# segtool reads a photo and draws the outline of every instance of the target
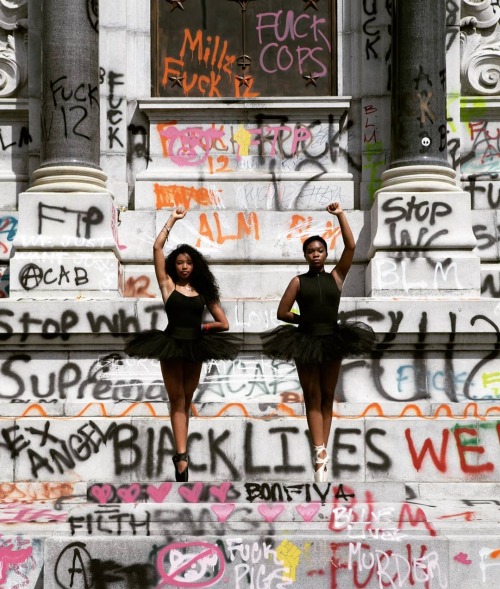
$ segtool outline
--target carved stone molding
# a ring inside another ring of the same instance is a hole
[[[14,33],[14,35],[8,35],[6,41],[0,41],[0,98],[5,98],[15,96],[20,88],[25,84],[27,76],[27,63],[26,46],[23,33]]]
[[[0,27],[7,30],[14,30],[20,28],[27,28],[28,6],[28,0],[0,0]]]
[[[462,0],[462,6],[460,26],[461,58],[461,95],[478,95],[491,96],[500,94],[500,28],[499,21],[500,15],[496,12],[490,0]]]
[[[0,99],[19,95],[19,91],[26,81],[27,77],[27,46],[26,39],[28,24],[28,0],[0,0]]]

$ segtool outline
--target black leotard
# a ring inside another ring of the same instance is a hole
[[[319,273],[311,271],[299,276],[300,288],[296,299],[300,310],[300,319],[299,328],[301,332],[316,335],[328,335],[334,332],[337,323],[338,309],[340,301],[341,293],[332,275],[324,271]]]
[[[198,339],[201,335],[201,327],[204,304],[200,295],[192,296],[188,296],[184,295],[175,289],[169,296],[165,304],[165,309],[168,319],[168,326],[166,330],[167,334],[177,339]]]

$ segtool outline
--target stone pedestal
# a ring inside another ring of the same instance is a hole
[[[366,287],[368,296],[480,296],[480,260],[472,251],[477,243],[472,229],[470,195],[464,192],[418,192],[379,192],[371,211],[372,243],[369,253],[370,260],[366,275]]]
[[[15,254],[11,259],[10,269],[11,281],[10,295],[15,298],[48,296],[52,298],[83,296],[95,298],[121,296],[123,289],[117,230],[117,215],[112,196],[106,193],[72,193],[70,203],[67,196],[59,193],[31,193],[21,194],[19,198],[19,217],[23,219],[14,241]]]

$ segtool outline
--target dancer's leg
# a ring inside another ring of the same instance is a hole
[[[163,378],[170,404],[170,416],[176,451],[178,453],[183,453],[187,451],[188,417],[186,412],[186,408],[184,388],[184,367],[183,362],[171,360],[161,361],[161,367]],[[179,461],[177,467],[179,472],[183,472],[187,466],[187,462]]]
[[[318,364],[297,364],[297,370],[300,382],[303,392],[307,420],[312,442],[314,446],[320,446],[324,445],[324,434],[323,419],[321,403],[320,368]],[[327,454],[326,451],[321,451],[316,458],[326,458]],[[315,463],[315,471],[317,471],[322,467],[322,463]]]
[[[183,384],[186,421],[186,430],[188,430],[190,407],[194,393],[199,383],[202,366],[202,363],[185,362],[183,365],[184,372],[183,373]]]
[[[331,428],[333,407],[335,392],[340,370],[341,360],[337,360],[329,363],[320,364],[321,409],[323,424],[323,443],[327,445]]]

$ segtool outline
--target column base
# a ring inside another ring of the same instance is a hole
[[[37,169],[33,174],[33,185],[27,192],[109,192],[106,186],[107,175],[100,170],[82,166],[50,166]]]
[[[414,166],[405,166],[389,169],[382,173],[382,188],[375,195],[381,192],[462,192],[462,190],[457,184],[455,170],[444,166],[436,166],[416,165]]]

